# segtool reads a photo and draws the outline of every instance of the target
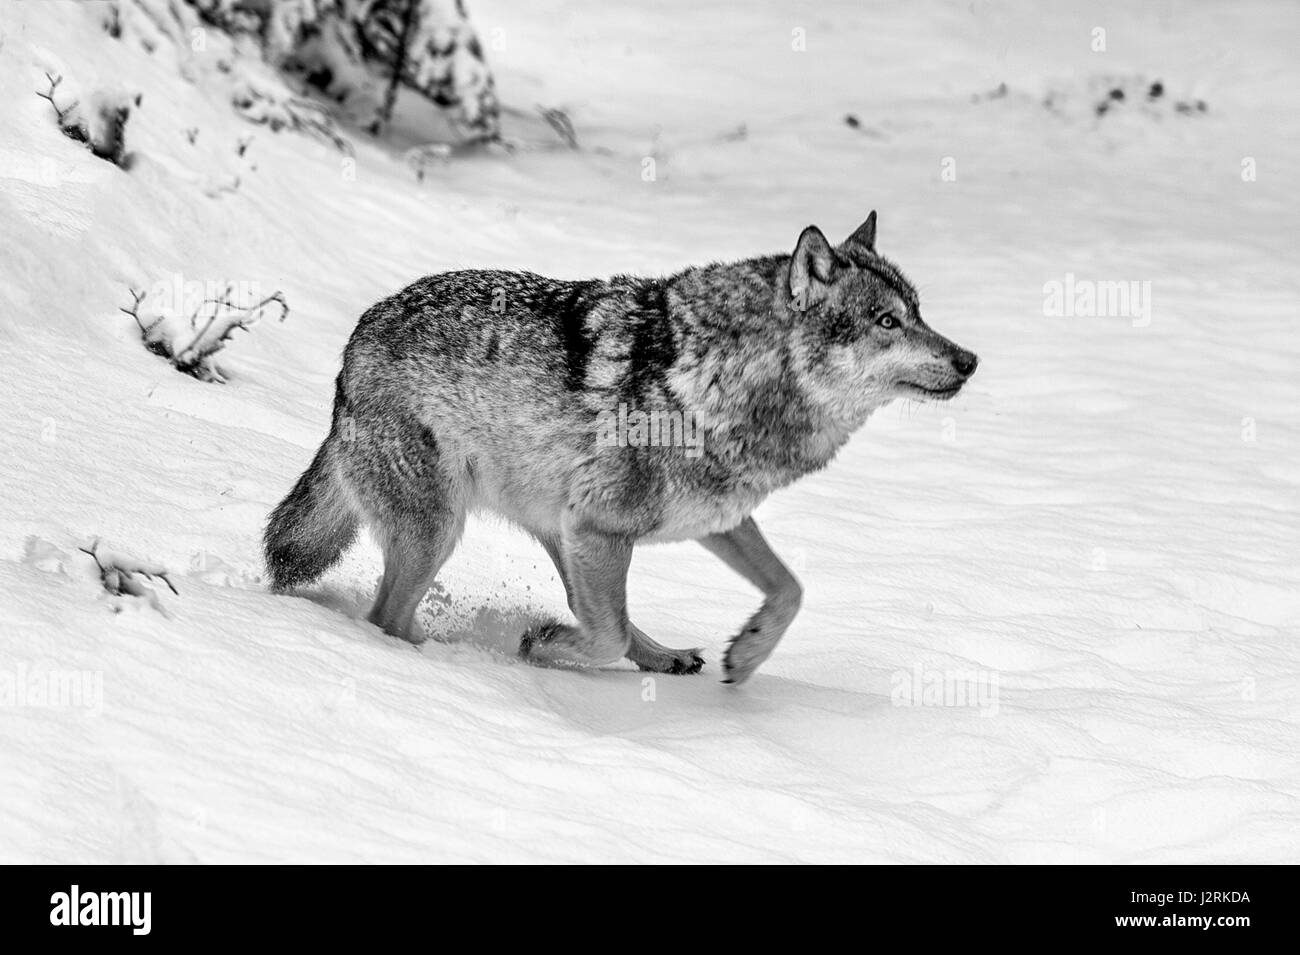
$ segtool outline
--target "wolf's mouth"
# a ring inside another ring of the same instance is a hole
[[[959,380],[951,384],[941,387],[928,386],[913,382],[899,382],[898,386],[903,392],[922,396],[929,399],[945,400],[955,396],[962,388],[964,381]]]

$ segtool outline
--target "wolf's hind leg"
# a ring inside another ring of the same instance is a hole
[[[694,648],[682,650],[671,649],[656,642],[633,624],[631,628],[631,642],[627,656],[640,670],[675,675],[690,675],[698,673],[704,665],[703,648]]]
[[[626,605],[626,579],[632,548],[630,539],[570,524],[562,533],[559,566],[570,597],[570,604],[578,621],[577,627],[552,623],[532,628],[523,635],[518,655],[529,662],[544,666],[594,667],[615,663],[628,652],[631,637]]]
[[[698,673],[704,664],[702,647],[685,650],[674,650],[658,643],[629,621],[630,642],[627,656],[640,670],[677,675]],[[570,609],[576,613],[574,593],[566,572],[559,543],[552,538],[542,536],[538,538],[552,560],[563,584]]]
[[[725,683],[743,683],[771,653],[796,615],[802,600],[802,589],[796,578],[772,551],[751,517],[730,531],[701,538],[700,543],[761,590],[765,596],[764,603],[730,644],[724,659]]]
[[[431,430],[415,419],[387,418],[372,410],[357,411],[351,437],[343,446],[341,470],[384,553],[384,574],[368,619],[389,634],[416,644],[424,639],[413,621],[416,609],[437,573],[455,548],[464,527],[466,504],[463,486]]]
[[[414,613],[440,569],[454,550],[464,526],[464,513],[450,510],[441,510],[421,515],[419,526],[393,529],[382,543],[384,556],[384,573],[375,602],[367,619],[389,634],[412,643],[421,643],[425,639],[415,624]]]

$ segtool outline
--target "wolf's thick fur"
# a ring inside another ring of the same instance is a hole
[[[375,530],[385,556],[384,576],[369,619],[390,633],[417,642],[414,610],[459,539],[468,509],[499,513],[536,536],[557,566],[578,625],[544,624],[523,635],[520,655],[539,664],[600,666],[627,656],[645,670],[695,673],[704,663],[698,650],[671,650],[651,640],[628,620],[624,585],[634,543],[697,539],[762,591],[766,601],[728,648],[724,666],[729,682],[743,682],[771,652],[801,604],[800,585],[765,543],[750,515],[766,495],[825,465],[874,410],[897,396],[951,397],[974,371],[978,359],[929,328],[921,319],[915,290],[896,267],[874,251],[875,212],[848,240],[834,248],[814,226],[804,230],[793,253],[688,269],[671,277],[568,281],[505,271],[464,271],[426,277],[367,310],[350,339],[338,379],[331,431],[305,474],[271,516],[264,542],[274,589],[308,583],[336,561],[363,520]],[[621,406],[645,413],[666,412],[693,420],[702,440],[695,454],[675,445],[598,442],[599,425]]]

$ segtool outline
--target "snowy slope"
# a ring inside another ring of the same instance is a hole
[[[323,142],[247,124],[230,110],[215,37],[203,54],[105,37],[97,4],[3,2],[0,31],[0,691],[0,861],[502,861],[1283,862],[1300,858],[1300,515],[1300,267],[1296,261],[1300,86],[1293,48],[1300,10],[1275,4],[1045,5],[1030,3],[692,3],[476,2],[470,5],[523,150],[434,166],[421,184],[397,155],[355,133],[355,167]],[[339,353],[357,316],[368,304],[424,273],[471,266],[521,268],[568,277],[647,271],[787,249],[810,221],[837,240],[879,208],[880,246],[916,280],[931,324],[981,355],[981,371],[954,403],[886,408],[825,471],[766,502],[757,518],[806,585],[804,609],[773,658],[740,690],[719,685],[716,660],[759,598],[698,546],[672,545],[638,551],[630,584],[634,620],[663,643],[708,648],[702,676],[651,679],[629,668],[585,674],[533,670],[512,657],[519,632],[538,615],[564,613],[563,593],[542,551],[509,527],[474,522],[422,613],[433,640],[416,650],[363,622],[381,565],[367,543],[302,597],[271,597],[260,580],[259,529],[324,436]],[[185,378],[140,346],[127,292],[176,278],[283,290],[293,312],[235,340],[223,357],[225,386]],[[144,96],[127,129],[137,165],[127,174],[60,135],[41,90],[47,69],[81,92],[113,87]],[[113,611],[82,548],[96,538],[171,568],[180,594],[161,593],[167,617],[133,600]],[[1150,282],[1151,317],[1044,315],[1044,283],[1083,280]],[[44,706],[2,690],[68,673],[92,673],[92,705]],[[900,688],[974,674],[985,705],[898,705]],[[549,150],[533,104],[566,108],[584,149]],[[1117,83],[1131,95],[1100,120],[1092,103]],[[1131,94],[1158,77],[1169,93],[1148,107]],[[1206,102],[1204,114],[1176,114],[1173,99]]]

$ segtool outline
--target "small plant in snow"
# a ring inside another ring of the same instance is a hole
[[[133,157],[126,149],[125,132],[133,103],[138,106],[142,99],[138,94],[133,98],[121,93],[98,92],[92,97],[88,107],[83,107],[78,100],[72,99],[64,106],[59,106],[60,90],[64,77],[47,74],[48,88],[46,92],[37,91],[37,95],[49,102],[55,113],[60,130],[68,137],[87,146],[93,154],[124,169],[130,169]]]
[[[261,319],[267,310],[278,310],[278,319],[283,322],[290,310],[283,294],[278,291],[250,305],[239,305],[233,300],[234,286],[228,286],[223,295],[217,298],[204,298],[184,322],[164,313],[148,320],[139,313],[148,294],[131,289],[133,304],[118,309],[136,320],[141,333],[141,339],[147,350],[168,360],[178,370],[205,382],[224,383],[227,379],[213,360],[237,330],[248,330]]]
[[[78,548],[94,559],[105,591],[115,597],[136,597],[144,600],[155,610],[165,616],[169,616],[163,607],[157,593],[143,580],[161,580],[174,594],[179,595],[166,570],[160,565],[142,561],[124,554],[102,548],[97,538],[89,548]],[[114,605],[115,612],[120,612],[122,604]]]
[[[451,145],[439,143],[433,143],[410,148],[403,155],[405,161],[415,173],[418,181],[423,182],[428,171],[432,167],[444,164],[450,159],[453,151]]]
[[[579,148],[575,128],[568,114],[561,109],[545,107],[539,104],[536,109],[539,114],[565,143],[569,148],[575,150]]]
[[[134,299],[131,306],[118,307],[120,311],[132,317],[140,328],[142,341],[148,351],[161,357],[170,358],[170,352],[167,340],[159,330],[165,321],[165,316],[160,316],[156,318],[147,325],[139,314],[139,308],[147,294],[131,288],[130,293]]]
[[[326,107],[312,100],[299,97],[280,95],[250,77],[237,86],[232,97],[232,102],[239,114],[251,122],[265,125],[277,132],[286,128],[310,134],[328,142],[345,155],[353,155],[353,147],[338,131],[333,118]]]
[[[203,305],[212,307],[208,310],[202,308],[191,316],[190,325],[195,336],[173,356],[172,362],[178,369],[201,379],[221,382],[225,380],[211,360],[233,335],[236,330],[247,330],[261,318],[265,310],[273,306],[279,309],[279,320],[283,321],[289,312],[283,293],[277,292],[247,307],[238,306],[230,299],[231,289],[226,294],[220,299],[206,299]]]

